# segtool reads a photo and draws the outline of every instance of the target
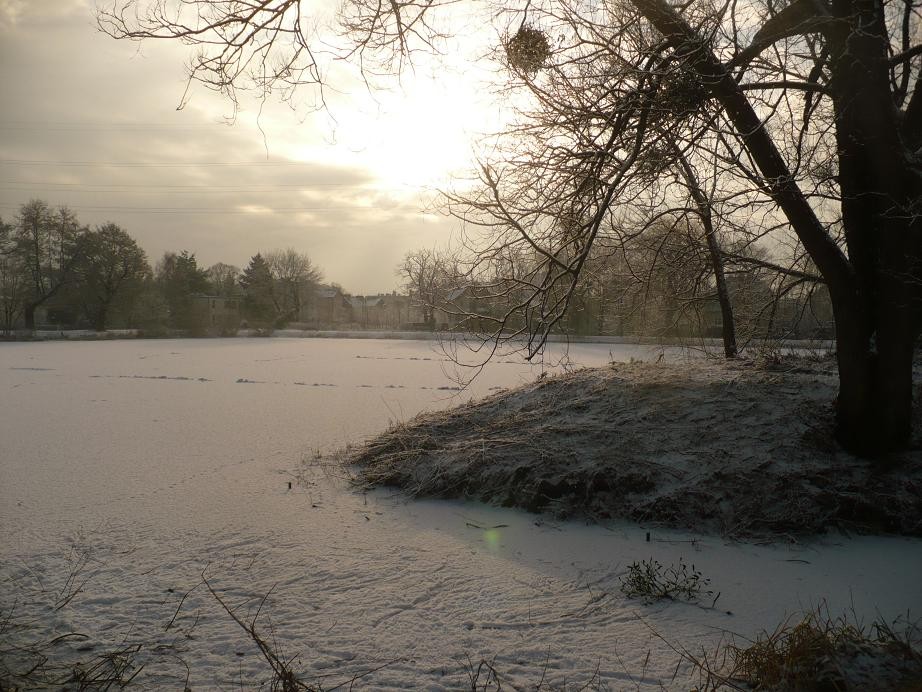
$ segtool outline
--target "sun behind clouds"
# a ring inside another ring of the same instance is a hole
[[[337,81],[344,89],[326,92],[325,106],[305,119],[302,125],[283,134],[287,156],[300,161],[312,160],[335,165],[357,166],[369,172],[381,187],[410,191],[443,188],[457,175],[469,171],[475,159],[480,137],[498,131],[503,122],[504,110],[493,94],[496,76],[489,67],[456,54],[452,57],[440,56],[406,70],[398,77],[379,79],[370,90],[357,72],[350,73],[341,65],[337,66]],[[486,39],[482,35],[476,42],[481,46]]]
[[[448,75],[445,80],[419,79],[400,93],[388,96],[388,101],[378,120],[368,119],[373,129],[368,133],[366,153],[368,164],[379,175],[399,184],[414,187],[444,187],[453,176],[469,168],[475,156],[477,137],[489,130],[497,118],[474,92],[475,84],[458,75]]]

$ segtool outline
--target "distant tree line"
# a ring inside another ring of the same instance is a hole
[[[280,328],[295,322],[371,326],[373,303],[361,298],[362,319],[352,310],[333,310],[332,300],[353,300],[334,284],[323,311],[316,304],[323,274],[305,254],[289,249],[256,253],[244,269],[220,262],[204,269],[190,251],[166,252],[152,267],[142,247],[114,222],[88,228],[66,207],[53,207],[44,200],[30,200],[8,223],[0,218],[0,331],[41,327],[126,328],[234,333],[241,324],[261,328]],[[637,233],[624,233],[617,244],[598,243],[586,259],[583,282],[568,296],[564,316],[553,330],[575,334],[637,335],[665,337],[722,337],[728,356],[754,338],[833,337],[833,318],[827,289],[809,263],[777,265],[764,249],[723,236],[717,243],[704,225],[680,216],[660,216]],[[485,333],[528,334],[532,315],[520,308],[544,278],[542,257],[507,246],[489,255],[420,249],[408,252],[395,270],[409,299],[389,295],[390,325],[416,329],[446,329]],[[548,291],[547,313],[558,310],[553,291]],[[384,326],[380,311],[375,326]]]
[[[195,254],[185,250],[167,253],[152,267],[143,248],[122,228],[111,222],[91,228],[80,223],[76,215],[65,206],[53,207],[45,200],[35,199],[23,204],[11,220],[0,219],[0,331],[7,333],[19,328],[31,331],[43,326],[80,327],[102,331],[110,328],[173,329],[196,331],[203,326],[201,309],[208,299],[222,298],[236,305],[226,328],[235,330],[244,319],[258,326],[282,326],[297,318],[307,306],[323,275],[306,254],[290,249],[255,254],[244,270],[221,262],[206,268],[199,267]]]
[[[565,295],[548,291],[545,314],[560,310],[557,300],[568,303],[551,331],[582,335],[650,336],[671,339],[710,337],[722,339],[725,356],[730,357],[754,341],[787,339],[833,339],[835,334],[832,306],[827,289],[817,272],[801,259],[797,262],[774,260],[763,247],[725,238],[713,243],[704,228],[680,218],[660,218],[641,233],[626,234],[615,244],[598,243],[586,259],[583,282]],[[547,279],[543,259],[539,254],[507,247],[490,255],[425,249],[408,252],[396,270],[425,328],[457,330],[483,334],[527,335],[534,330],[528,319],[541,318],[522,309],[537,286]]]

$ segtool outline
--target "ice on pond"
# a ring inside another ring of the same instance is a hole
[[[919,615],[922,601],[916,578],[922,571],[922,543],[904,538],[831,538],[806,546],[758,546],[631,525],[585,526],[470,503],[405,500],[394,492],[354,493],[329,469],[299,463],[365,437],[432,407],[444,407],[537,377],[543,368],[504,357],[462,391],[450,376],[451,363],[428,342],[367,340],[237,339],[8,344],[0,345],[0,613],[15,615],[17,643],[39,642],[70,633],[54,653],[63,660],[83,660],[136,644],[135,665],[145,664],[134,684],[148,688],[258,686],[271,672],[254,644],[202,584],[202,572],[222,599],[248,623],[259,612],[256,625],[305,678],[329,687],[380,666],[355,684],[368,689],[467,689],[483,658],[513,685],[593,683],[601,689],[683,687],[682,673],[673,681],[677,659],[664,640],[694,649],[715,644],[726,630],[749,636],[825,599],[834,612],[853,607],[860,617]],[[653,557],[664,563],[693,562],[721,595],[714,608],[678,603],[644,606],[617,588],[628,563]],[[659,353],[651,348],[572,345],[569,358],[585,366]],[[4,665],[14,665],[14,655],[4,650]]]

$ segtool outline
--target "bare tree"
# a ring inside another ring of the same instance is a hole
[[[922,3],[918,0],[757,0],[745,3],[694,0],[675,5],[663,0],[611,0],[602,4],[571,0],[547,0],[494,14],[506,27],[504,44],[511,89],[521,96],[521,116],[497,141],[490,159],[480,162],[480,189],[448,196],[453,211],[484,232],[478,249],[487,256],[527,251],[533,263],[527,273],[512,281],[519,326],[507,331],[511,318],[496,319],[497,334],[529,334],[528,348],[533,354],[566,312],[595,243],[609,233],[632,233],[631,215],[672,210],[677,205],[663,178],[683,157],[698,178],[721,181],[710,207],[765,241],[790,242],[793,257],[808,255],[828,288],[835,317],[840,386],[836,409],[838,440],[852,452],[873,457],[906,448],[911,437],[912,357],[922,323],[922,42]],[[305,55],[311,38],[296,24],[282,28],[275,21],[305,9],[292,0],[245,4],[224,0],[182,2],[195,21],[184,22],[171,13],[153,12],[135,20],[116,8],[99,16],[104,28],[116,37],[177,37],[202,48],[192,74],[223,90],[250,77],[250,85],[290,84],[297,73],[282,55]],[[342,10],[355,56],[382,50],[407,55],[439,38],[428,19],[452,0],[414,0],[387,4],[348,0]],[[651,152],[661,161],[650,166]]]
[[[209,289],[215,295],[226,297],[235,295],[237,291],[237,283],[242,271],[238,267],[219,262],[211,266],[205,271],[209,282]]]
[[[403,287],[408,292],[412,306],[420,310],[425,324],[431,329],[435,328],[435,310],[440,307],[445,307],[451,290],[457,287],[453,279],[455,262],[449,254],[432,249],[421,249],[406,253],[397,268],[396,273],[403,282]]]
[[[322,272],[315,267],[307,255],[290,248],[284,250],[275,250],[264,254],[273,282],[272,299],[275,306],[277,323],[282,324],[299,318],[303,308],[308,306],[313,297],[314,292],[322,278]]]
[[[12,331],[23,312],[28,280],[24,265],[16,251],[16,244],[14,240],[14,225],[5,223],[0,218],[0,329],[6,333]]]
[[[110,311],[117,299],[127,299],[138,294],[151,276],[151,270],[145,253],[131,236],[114,223],[107,223],[85,234],[81,256],[76,265],[77,293],[85,314],[97,331],[105,331]]]
[[[85,229],[80,226],[74,214],[64,206],[53,211],[43,200],[32,200],[21,207],[14,226],[15,251],[28,277],[28,286],[23,307],[25,328],[31,330],[35,329],[35,310],[60,293],[64,286],[73,281],[75,274],[75,266],[81,257]]]
[[[741,227],[747,218],[759,238],[793,233],[794,256],[809,256],[829,290],[836,319],[840,390],[836,408],[838,439],[853,452],[875,457],[908,445],[911,420],[911,361],[920,326],[922,173],[918,155],[922,136],[922,88],[919,84],[920,47],[910,45],[920,26],[919,3],[794,2],[777,12],[773,4],[748,3],[745,14],[734,4],[689,3],[677,7],[658,0],[613,3],[595,14],[581,5],[555,4],[539,15],[544,29],[537,34],[517,32],[507,44],[510,67],[534,104],[502,156],[481,165],[481,192],[451,197],[457,214],[514,243],[533,245],[546,267],[524,307],[540,329],[532,350],[565,313],[593,244],[611,228],[629,232],[639,208],[655,215],[674,212],[674,194],[660,187],[664,172],[677,163],[721,181],[715,207]],[[531,60],[519,61],[519,41],[532,41]],[[568,41],[553,48],[546,37],[567,31]],[[561,226],[561,218],[578,220]]]
[[[731,300],[725,275],[725,257],[718,236],[719,215],[714,213],[712,199],[716,191],[713,186],[709,192],[702,183],[694,167],[676,144],[672,143],[675,165],[691,199],[695,213],[703,231],[711,271],[713,275],[715,292],[721,315],[721,332],[725,357],[730,358],[736,357],[738,353],[736,328]],[[716,178],[714,184],[716,188]]]
[[[684,13],[661,0],[636,0],[631,4],[662,36],[664,73],[699,85],[743,146],[734,167],[775,203],[822,274],[829,289],[836,318],[840,387],[837,410],[839,440],[852,451],[874,456],[907,446],[911,432],[912,357],[920,326],[920,261],[922,257],[922,167],[919,156],[922,139],[922,86],[919,67],[922,45],[910,45],[919,38],[920,11],[918,2],[793,2],[776,13],[772,2],[761,8],[756,21],[741,27],[734,12]],[[837,170],[830,200],[839,212],[823,219],[820,196],[800,180],[805,164]]]
[[[690,225],[685,218],[661,218],[625,247],[626,266],[635,283],[630,295],[634,320],[641,330],[654,334],[685,336],[701,332],[702,314],[705,310],[704,306],[713,303],[713,290],[709,282],[710,272],[707,249],[701,237],[701,227]]]

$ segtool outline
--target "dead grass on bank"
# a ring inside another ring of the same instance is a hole
[[[795,622],[788,621],[748,647],[732,647],[731,652],[736,669],[735,674],[750,684],[763,689],[780,688],[807,690],[833,689],[837,690],[860,689],[922,690],[922,653],[913,648],[908,634],[900,636],[887,623],[877,622],[866,628],[843,619],[830,619],[827,613],[818,610],[807,614],[802,620]]]
[[[91,654],[78,660],[62,661],[62,649],[67,649],[77,642],[90,641],[90,636],[77,632],[70,632],[45,639],[32,639],[22,636],[17,630],[27,629],[26,625],[16,620],[11,609],[0,623],[0,689],[10,691],[44,689],[89,690],[121,689],[129,686],[144,669],[146,664],[138,660],[143,644],[124,641],[99,653]]]
[[[342,456],[359,487],[397,486],[414,496],[457,497],[596,521],[616,518],[743,538],[790,537],[835,529],[860,532],[922,535],[922,454],[918,448],[907,453],[887,470],[838,450],[831,433],[837,379],[831,362],[799,359],[760,365],[749,362],[627,363],[549,378],[449,410],[424,414],[392,428]]]
[[[919,692],[922,688],[922,656],[919,623],[875,621],[869,625],[863,625],[853,616],[831,617],[824,603],[814,610],[785,620],[771,632],[765,632],[754,641],[740,644],[736,638],[725,640],[711,652],[693,653],[672,643],[654,631],[697,675],[699,681],[693,692],[716,692],[720,690],[760,690],[776,692],[862,692],[870,690],[886,690],[894,692]]]

